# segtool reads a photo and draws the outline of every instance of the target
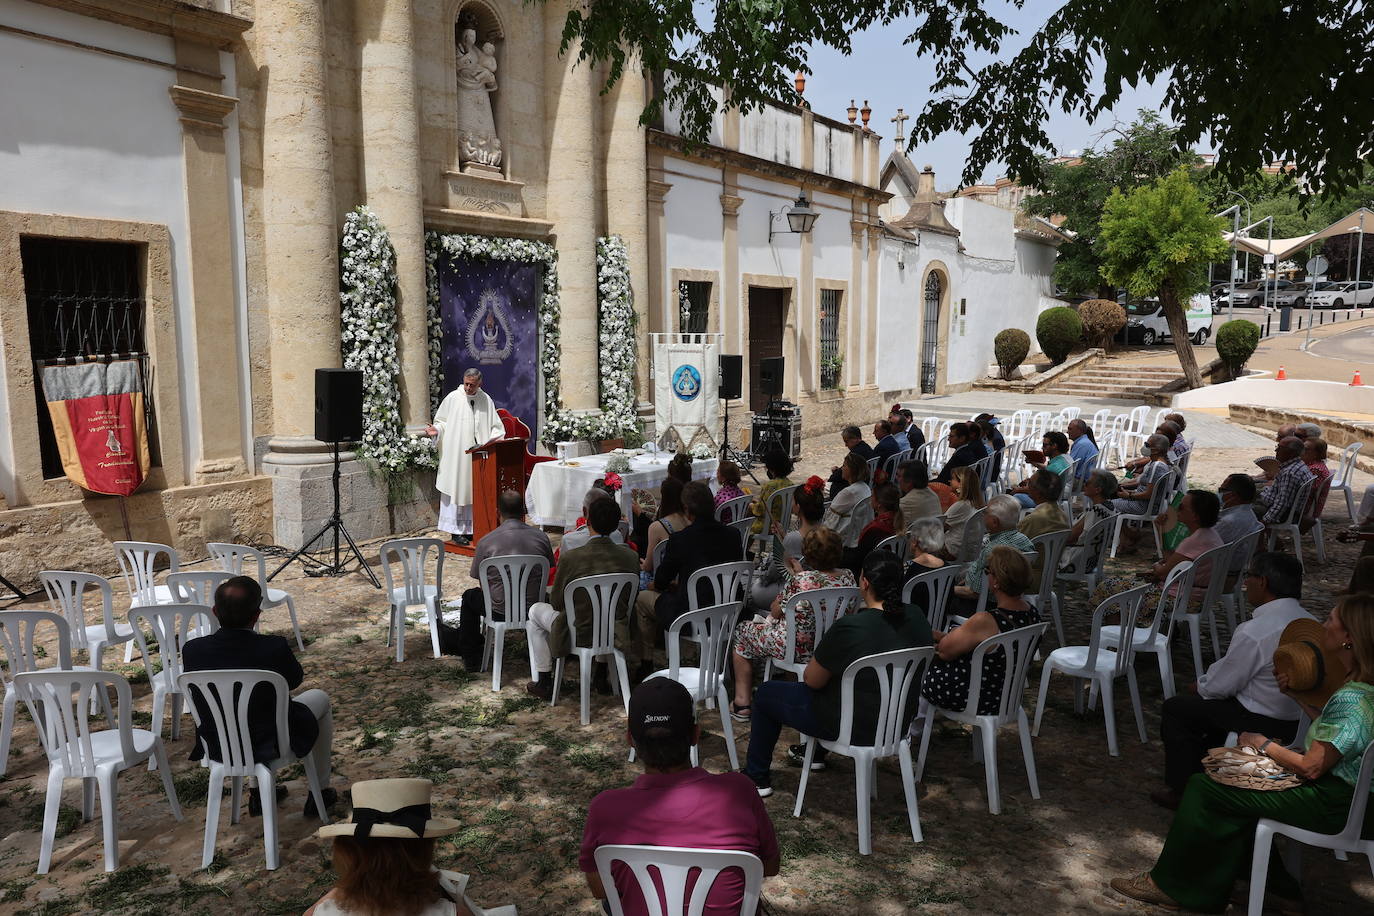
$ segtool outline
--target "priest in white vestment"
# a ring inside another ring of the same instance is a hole
[[[473,490],[471,449],[483,446],[505,437],[504,425],[491,398],[481,390],[482,376],[479,370],[470,367],[464,374],[462,387],[451,392],[443,399],[431,426],[426,428],[426,434],[437,437],[439,464],[435,484],[440,494],[440,507],[437,528],[451,534],[455,543],[470,544],[473,527]]]

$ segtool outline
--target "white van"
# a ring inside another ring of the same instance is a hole
[[[1160,303],[1154,299],[1146,299],[1126,304],[1127,321],[1117,338],[1127,343],[1140,342],[1148,346],[1171,339],[1167,322]],[[1201,294],[1190,299],[1186,315],[1187,327],[1190,338],[1195,345],[1205,345],[1211,332],[1212,314],[1210,299],[1206,294]]]

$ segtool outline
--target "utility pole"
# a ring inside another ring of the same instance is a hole
[[[1228,321],[1233,320],[1234,316],[1234,297],[1237,266],[1236,242],[1239,236],[1240,226],[1240,210],[1239,205],[1233,205],[1214,215],[1219,218],[1230,215],[1233,219],[1233,230],[1231,236],[1231,245],[1232,251],[1230,265],[1230,277],[1227,298],[1227,313]]]

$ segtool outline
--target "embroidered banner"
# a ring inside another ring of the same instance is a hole
[[[68,479],[85,489],[100,494],[127,496],[136,491],[146,479],[150,463],[141,375],[137,360],[124,360],[109,362],[90,362],[67,366],[47,366],[42,369],[42,384],[63,466]]]
[[[713,444],[719,442],[720,426],[719,373],[720,334],[686,334],[680,335],[654,334],[654,392],[656,428],[660,440],[673,429],[684,445],[690,445],[699,433],[704,433]]]
[[[483,388],[495,403],[530,426],[532,443],[538,442],[539,404],[539,344],[537,305],[542,281],[540,265],[506,260],[439,259],[440,313],[443,328],[442,359],[446,393],[460,386],[465,369],[476,368],[483,373]]]

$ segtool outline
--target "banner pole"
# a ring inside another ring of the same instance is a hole
[[[117,496],[121,516],[126,536],[125,539],[130,541],[134,540],[132,536],[129,518],[127,510],[126,499],[124,496]]]

